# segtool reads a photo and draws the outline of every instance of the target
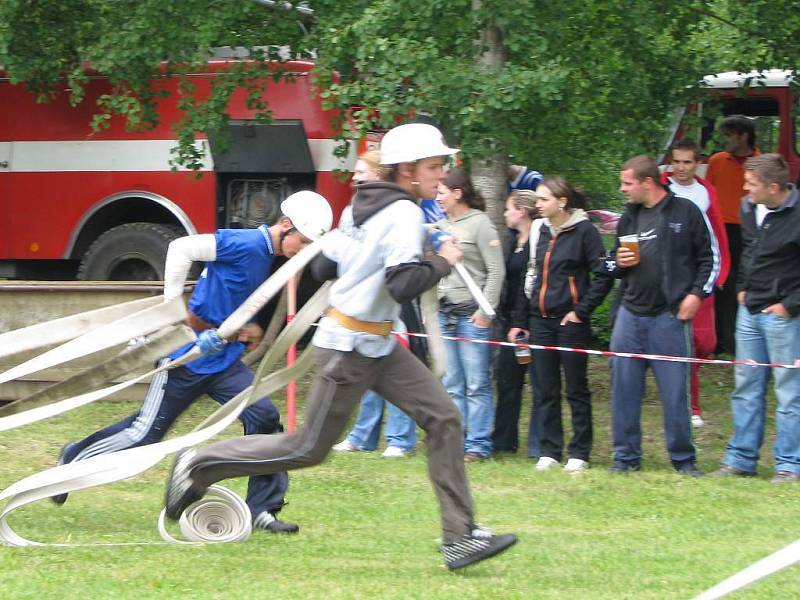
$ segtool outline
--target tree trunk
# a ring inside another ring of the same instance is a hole
[[[495,224],[501,236],[505,237],[507,230],[505,226],[503,216],[505,200],[507,195],[507,179],[508,159],[506,154],[497,152],[487,142],[487,150],[493,153],[480,158],[473,159],[471,163],[471,173],[473,182],[476,188],[483,196],[486,201],[486,213]],[[494,23],[489,23],[482,33],[479,42],[480,53],[477,60],[478,68],[489,71],[499,72],[505,64],[506,56],[501,30]],[[473,9],[478,11],[481,7],[481,0],[473,0]]]

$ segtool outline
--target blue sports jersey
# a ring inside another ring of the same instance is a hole
[[[217,327],[241,305],[269,276],[275,254],[268,228],[264,224],[256,229],[224,229],[216,231],[216,260],[206,264],[189,302],[188,309],[205,321]],[[214,356],[202,357],[188,364],[187,369],[199,374],[212,374],[224,371],[240,357],[246,347],[240,341],[228,342],[222,353]],[[188,344],[169,355],[172,359],[182,356],[194,344]]]
[[[425,223],[435,223],[446,218],[446,215],[436,199],[424,199],[420,201],[420,206],[423,212]]]

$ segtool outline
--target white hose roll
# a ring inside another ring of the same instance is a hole
[[[168,533],[166,526],[166,512],[164,508],[159,516],[158,529],[161,536],[167,542],[179,544],[212,543],[229,543],[244,542],[248,540],[252,531],[252,515],[245,501],[234,492],[220,485],[212,485],[208,489],[204,497],[187,508],[180,517],[179,526],[183,540],[177,539]]]

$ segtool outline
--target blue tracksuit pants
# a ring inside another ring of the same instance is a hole
[[[253,373],[239,360],[223,371],[215,374],[197,374],[183,366],[157,374],[152,381],[143,405],[136,413],[110,426],[96,432],[69,447],[64,457],[65,462],[85,459],[93,456],[156,443],[162,440],[176,419],[200,396],[207,394],[218,403],[224,404],[250,385],[254,378]],[[288,486],[288,475],[284,472],[274,474],[254,476],[249,479],[247,498],[247,503],[254,517],[264,511],[276,512],[282,507]],[[242,422],[245,435],[256,434],[269,434],[282,431],[279,412],[268,396],[264,397],[243,411],[239,418]]]

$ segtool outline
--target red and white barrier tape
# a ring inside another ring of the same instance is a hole
[[[597,350],[581,348],[532,344],[521,344],[495,340],[480,340],[462,337],[442,335],[442,339],[452,341],[485,344],[493,346],[518,347],[526,347],[532,350],[546,350],[579,353],[583,354],[607,357],[616,357],[700,364],[733,365],[740,365],[756,367],[768,367],[792,369],[800,369],[800,357],[794,364],[762,363],[752,360],[734,360],[710,359],[653,354],[618,352],[607,350]],[[424,338],[428,338],[426,333],[394,332],[392,333]]]

